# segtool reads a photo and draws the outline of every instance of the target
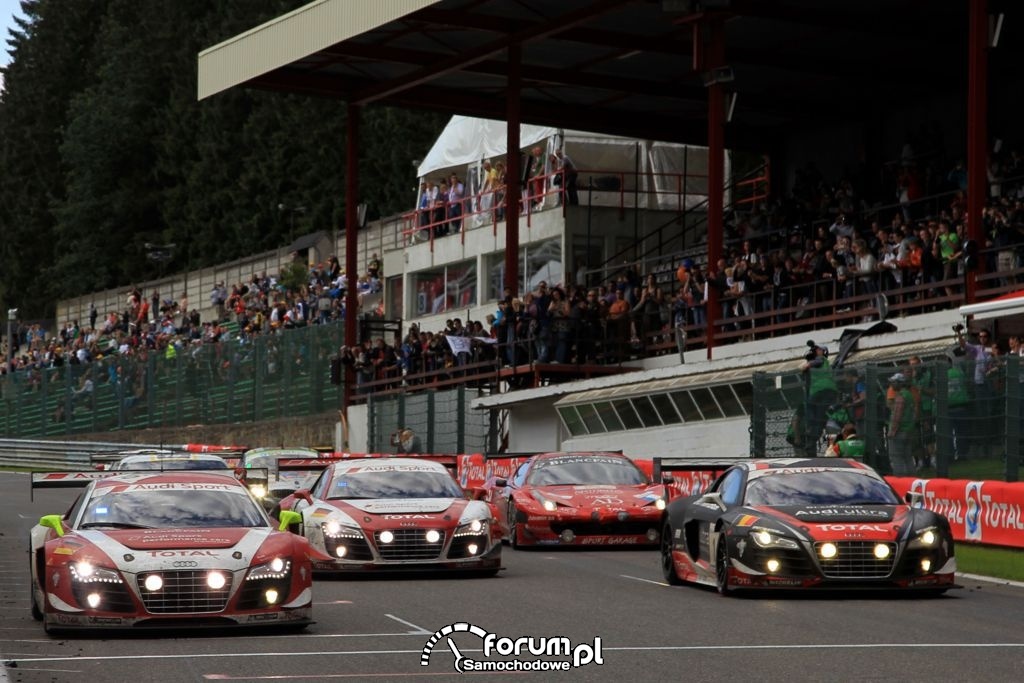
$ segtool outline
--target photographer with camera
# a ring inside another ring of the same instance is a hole
[[[838,394],[838,388],[828,360],[828,351],[826,347],[817,345],[814,341],[807,341],[809,351],[805,355],[801,370],[806,378],[806,406],[804,414],[805,437],[803,441],[807,457],[816,457],[818,441],[825,426],[830,406],[836,402]]]

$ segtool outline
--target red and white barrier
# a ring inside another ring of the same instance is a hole
[[[887,477],[888,482],[903,496],[910,490],[923,495],[923,506],[945,516],[949,519],[954,538],[958,541],[1024,548],[1024,483],[1016,482],[952,480],[944,479],[921,479],[906,477]]]

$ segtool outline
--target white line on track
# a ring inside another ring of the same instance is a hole
[[[428,673],[414,672],[395,672],[393,673],[359,673],[345,674],[285,675],[236,677],[223,674],[204,674],[204,678],[210,680],[303,680],[350,679],[393,678],[416,677],[432,677],[441,676],[450,677],[454,674],[447,672],[432,672]],[[483,675],[508,674],[512,672],[479,672],[473,671],[459,675]]]
[[[668,587],[669,584],[662,582],[626,575],[620,575],[621,578],[624,578],[642,582],[656,585]]]
[[[409,634],[411,635],[418,634],[428,635],[432,635],[434,632],[425,629],[391,614],[385,614],[385,616],[398,622],[408,626],[415,630]]]
[[[982,581],[1021,588],[1024,588],[1024,582],[972,574],[957,573],[957,577],[967,580]],[[619,577],[661,586],[670,587],[668,583],[626,575],[619,575]]]
[[[1024,588],[1024,582],[972,574],[957,573],[957,576],[963,579],[972,580],[977,580],[1000,584],[1004,585],[1008,585],[1020,588]]]
[[[1024,642],[984,643],[889,643],[781,644],[753,644],[672,646],[639,646],[601,647],[604,652],[620,651],[624,652],[643,651],[675,651],[682,652],[772,650],[876,650],[899,649],[1024,649]],[[421,654],[422,648],[401,650],[299,651],[261,652],[192,653],[187,656],[191,659],[258,657],[313,657],[322,658],[331,656],[364,655]],[[150,655],[125,655],[23,658],[6,660],[20,664],[34,662],[93,661],[170,660],[180,658],[180,654],[154,654]],[[482,653],[482,649],[459,648],[463,652]]]

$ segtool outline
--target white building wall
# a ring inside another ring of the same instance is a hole
[[[631,458],[676,457],[717,458],[747,457],[749,453],[749,416],[688,425],[679,427],[622,432],[568,439],[562,442],[560,450],[573,451],[619,450]]]
[[[541,452],[562,450],[561,437],[563,430],[556,412],[550,403],[537,402],[519,406],[510,413],[509,432],[509,452]]]

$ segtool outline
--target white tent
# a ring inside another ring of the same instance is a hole
[[[455,115],[451,119],[418,168],[418,176],[422,178],[443,170],[471,165],[490,158],[504,156],[506,152],[506,122]],[[525,124],[520,126],[521,147],[525,148],[552,137],[560,131],[554,128]]]
[[[550,153],[562,146],[580,171],[580,188],[611,179],[613,187],[600,186],[593,199],[595,204],[602,204],[601,190],[607,190],[613,204],[623,203],[629,207],[636,200],[643,206],[671,209],[677,208],[682,192],[689,207],[705,200],[707,148],[640,140],[596,133],[523,124],[520,128],[520,150],[540,145],[544,148],[545,173],[551,173]],[[507,156],[506,121],[476,118],[454,115],[417,169],[420,180],[441,180],[454,171],[465,183],[467,195],[476,195],[482,184],[482,173],[479,167],[483,160]],[[689,174],[685,188],[677,187],[677,180],[681,173]],[[600,169],[606,178],[596,178],[588,169]],[[726,177],[729,173],[730,157],[726,154]],[[641,192],[638,198],[632,196],[633,190]]]

